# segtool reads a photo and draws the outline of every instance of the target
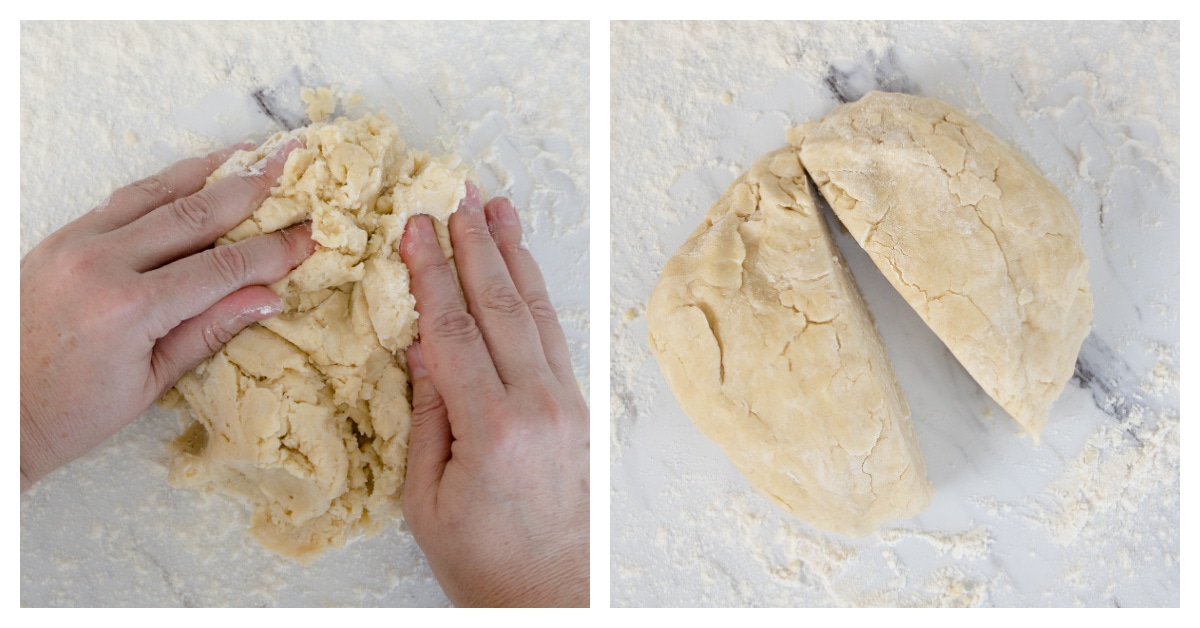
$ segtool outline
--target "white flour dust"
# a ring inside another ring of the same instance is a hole
[[[332,86],[338,114],[353,117],[381,110],[397,123],[406,146],[438,154],[454,153],[478,172],[488,194],[509,196],[519,211],[530,250],[541,265],[567,337],[578,383],[588,395],[589,151],[589,30],[586,22],[446,22],[206,23],[22,22],[21,27],[21,255],[53,231],[105,200],[114,190],[176,161],[244,140],[263,141],[275,132],[307,123],[301,87]],[[172,489],[166,483],[167,443],[181,430],[175,413],[152,409],[88,455],[48,476],[21,497],[21,604],[31,606],[357,606],[440,606],[449,604],[402,524],[303,567],[263,551],[245,532],[243,506],[225,498]]]
[[[1179,23],[733,23],[612,23],[612,269],[611,332],[612,602],[613,606],[1173,606],[1179,604]],[[644,305],[663,265],[729,184],[759,155],[784,145],[784,131],[874,89],[935,97],[956,106],[1013,145],[1066,194],[1080,219],[1096,304],[1095,321],[1072,382],[1055,405],[1041,447],[1018,435],[1011,419],[980,390],[848,237],[837,238],[876,319],[910,406],[936,495],[928,511],[860,540],[825,534],[787,516],[754,492],[716,445],[703,438],[676,404],[647,346]]]

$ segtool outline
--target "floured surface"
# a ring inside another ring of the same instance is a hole
[[[670,605],[1016,605],[1166,606],[1179,605],[1179,31],[1176,25],[1134,24],[735,24],[613,23],[613,42],[612,473],[612,602],[615,606]],[[873,313],[906,396],[936,494],[923,514],[860,540],[820,532],[780,511],[753,490],[716,445],[695,429],[674,400],[647,346],[644,304],[663,265],[729,184],[758,156],[783,146],[786,129],[817,118],[873,89],[903,91],[947,101],[1012,145],[1067,196],[1079,217],[1095,305],[1094,332],[1084,341],[1075,376],[1056,404],[1037,448],[967,374],[848,235],[835,236]]]
[[[588,29],[585,23],[453,23],[22,24],[21,38],[21,254],[55,229],[102,201],[113,190],[181,158],[247,139],[258,141],[307,122],[301,86],[333,85],[338,114],[354,118],[381,110],[396,123],[408,148],[460,156],[489,193],[509,196],[520,213],[530,249],[542,268],[569,342],[575,372],[586,397],[588,378]],[[356,541],[305,566],[269,553],[245,529],[250,510],[235,500],[171,488],[167,483],[169,443],[184,427],[172,411],[153,409],[85,457],[47,476],[21,498],[21,601],[23,605],[205,606],[346,605],[435,606],[448,604],[409,533],[389,524],[377,537]]]

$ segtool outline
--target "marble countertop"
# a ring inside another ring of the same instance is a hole
[[[509,196],[522,215],[528,245],[542,267],[568,338],[577,380],[588,395],[589,149],[588,25],[584,23],[117,23],[21,23],[21,255],[50,233],[104,199],[109,193],[176,160],[245,139],[262,141],[274,132],[305,122],[299,87],[332,85],[341,96],[359,95],[338,110],[351,116],[381,110],[398,123],[405,145],[438,154],[455,153],[477,171],[488,193]],[[20,599],[22,606],[440,606],[449,604],[403,523],[304,565],[268,553],[246,533],[250,511],[232,499],[167,485],[167,443],[182,431],[176,414],[154,408],[87,455],[51,474],[20,497]]]
[[[1178,23],[938,23],[617,23],[612,24],[612,282],[611,601],[614,606],[779,606],[908,605],[1019,606],[1178,606],[1180,599],[1179,456],[1180,138]],[[733,179],[759,155],[784,145],[784,130],[876,89],[935,97],[955,105],[1015,147],[1067,195],[1079,217],[1095,303],[1094,326],[1080,353],[1075,376],[1055,404],[1040,446],[1018,433],[1017,425],[981,390],[848,236],[837,234],[840,246],[873,312],[909,404],[936,495],[927,511],[859,540],[821,532],[783,513],[754,491],[715,444],[704,438],[677,406],[646,343],[645,302],[664,263]]]

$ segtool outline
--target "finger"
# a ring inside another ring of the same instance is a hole
[[[151,402],[159,397],[185,374],[205,359],[216,353],[235,335],[250,324],[277,314],[283,309],[281,299],[268,288],[261,286],[250,286],[234,292],[193,318],[184,321],[160,339],[155,345],[151,358],[151,376],[149,380],[147,394]]]
[[[508,198],[499,197],[489,201],[485,207],[487,221],[497,246],[515,286],[527,306],[537,328],[546,359],[552,372],[564,384],[570,386],[576,385],[566,338],[547,290],[543,276],[535,260],[522,241],[522,230],[518,214]]]
[[[467,194],[448,222],[458,272],[470,313],[478,323],[502,382],[520,387],[526,382],[545,379],[550,373],[537,328],[529,308],[514,284],[487,223],[479,190],[468,181]]]
[[[105,233],[126,225],[157,208],[193,194],[200,190],[209,176],[237,150],[248,150],[254,147],[253,142],[241,142],[201,157],[186,159],[175,163],[158,173],[117,190],[98,206],[80,218],[80,226],[94,233]]]
[[[141,275],[155,296],[157,310],[152,331],[160,338],[180,323],[206,310],[230,293],[249,285],[264,285],[282,278],[311,254],[317,244],[311,239],[311,228],[307,222],[288,229],[207,250]]]
[[[235,175],[225,177],[193,194],[176,200],[153,211],[113,234],[132,245],[127,250],[136,251],[132,261],[137,270],[149,270],[207,248],[218,238],[250,216],[269,195],[270,190],[281,174],[289,153],[301,144],[298,140],[290,140],[266,158]]]
[[[405,515],[411,522],[426,513],[432,515],[440,482],[451,455],[452,433],[444,401],[432,382],[423,357],[420,342],[415,342],[407,349],[406,353],[412,384],[412,417],[409,441],[408,463],[403,498]]]
[[[467,310],[456,284],[453,271],[439,245],[429,216],[419,215],[410,219],[400,242],[400,254],[411,273],[411,287],[418,313],[418,330],[422,345],[423,356],[434,385],[446,401],[450,416],[479,417],[488,406],[503,397],[504,390],[480,330]]]

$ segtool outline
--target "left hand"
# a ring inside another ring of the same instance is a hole
[[[205,179],[239,147],[233,146],[204,157],[180,161],[159,174],[120,189],[98,207],[46,238],[21,261],[21,491],[63,464],[81,456],[140,415],[183,375],[250,323],[279,313],[282,301],[264,285],[276,281],[309,256],[315,247],[307,224],[212,249],[212,242],[248,217],[267,198],[297,140],[282,147],[258,166],[204,187]]]

